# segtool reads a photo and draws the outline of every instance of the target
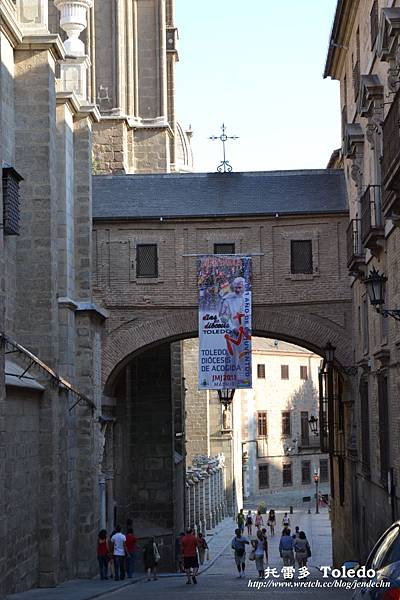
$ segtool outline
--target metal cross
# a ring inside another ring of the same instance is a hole
[[[232,167],[226,159],[225,146],[225,142],[229,139],[238,139],[238,136],[226,136],[226,129],[224,123],[223,123],[221,128],[223,133],[219,136],[210,136],[209,139],[214,140],[220,140],[223,145],[223,160],[217,168],[217,172],[221,173],[232,172]]]

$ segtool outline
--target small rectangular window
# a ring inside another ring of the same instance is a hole
[[[282,436],[290,436],[291,434],[291,420],[290,415],[291,417],[290,411],[283,411],[282,414]]]
[[[235,254],[235,244],[233,243],[215,243],[214,246],[214,254],[224,254],[226,255]]]
[[[282,474],[282,480],[283,486],[291,486],[292,484],[292,464],[290,463],[283,463]]]
[[[136,247],[136,277],[150,278],[154,278],[158,277],[158,267],[157,244],[138,244]]]
[[[260,412],[258,412],[257,417],[257,428],[258,436],[261,437],[266,437],[267,435],[267,413],[264,411]]]
[[[259,487],[260,489],[269,487],[269,466],[267,465],[259,465],[258,473],[259,475]]]
[[[300,379],[305,380],[309,379],[308,378],[307,366],[300,366]]]
[[[289,366],[287,365],[281,365],[281,379],[288,380],[289,378]]]
[[[319,463],[320,467],[320,482],[323,483],[328,481],[328,460],[326,459],[320,459]]]
[[[302,461],[301,465],[302,473],[302,484],[310,484],[311,482],[311,462],[309,461]]]
[[[291,240],[291,274],[313,274],[313,269],[312,241],[310,240]]]
[[[378,35],[379,22],[378,7],[378,0],[374,0],[371,11],[370,16],[370,24],[371,46],[371,50],[373,49]]]
[[[11,167],[4,167],[2,170],[2,182],[3,204],[3,227],[5,235],[19,235],[20,227],[20,192],[19,185],[23,178]]]
[[[263,379],[265,379],[265,365],[263,364],[258,364],[257,367],[257,377]]]

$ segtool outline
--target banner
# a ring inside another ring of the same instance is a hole
[[[251,359],[251,257],[211,255],[198,258],[199,319],[199,389],[252,388]]]

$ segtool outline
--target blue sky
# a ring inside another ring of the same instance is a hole
[[[339,83],[322,77],[335,8],[337,0],[247,0],[175,0],[175,22],[179,32],[179,47],[180,61],[177,65],[177,116],[184,128],[191,124],[194,132],[193,144],[196,171],[215,171],[222,154],[221,142],[207,140],[210,135],[219,135],[222,122],[227,126],[227,135],[237,135],[241,138],[227,144],[227,157],[235,171],[268,170],[308,168],[325,168],[333,149],[340,146],[340,126]]]

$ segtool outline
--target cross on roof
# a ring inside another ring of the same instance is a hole
[[[217,168],[217,171],[221,173],[232,172],[232,167],[226,159],[225,144],[228,139],[238,139],[238,136],[226,136],[226,128],[223,122],[221,129],[223,133],[219,136],[210,136],[209,139],[214,140],[221,140],[223,147],[223,160]]]

